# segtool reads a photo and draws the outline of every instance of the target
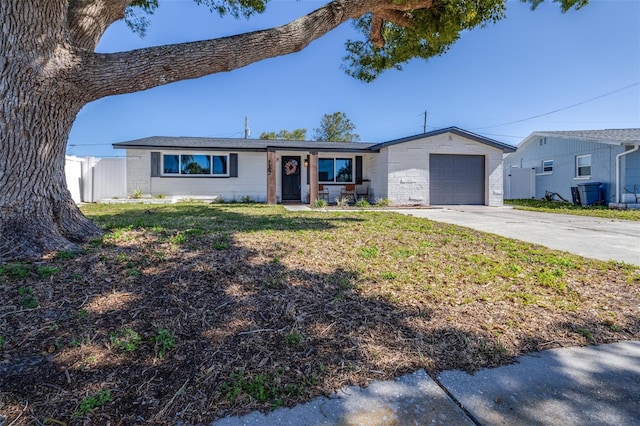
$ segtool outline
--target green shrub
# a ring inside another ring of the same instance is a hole
[[[326,200],[319,198],[315,200],[313,207],[316,208],[323,208],[328,206],[328,202]]]
[[[354,205],[357,207],[361,208],[365,208],[370,207],[370,205],[369,201],[363,198],[357,200]]]

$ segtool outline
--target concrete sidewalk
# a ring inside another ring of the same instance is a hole
[[[493,369],[482,370],[473,375],[458,371],[444,371],[434,380],[421,370],[393,381],[375,382],[365,389],[348,387],[327,398],[319,398],[293,408],[282,408],[266,415],[256,412],[240,417],[230,417],[214,422],[214,426],[266,425],[304,426],[327,425],[556,425],[601,425],[634,426],[640,424],[640,342],[630,341],[598,346],[554,349],[521,357],[518,363]]]
[[[640,222],[592,217],[517,210],[510,207],[464,206],[448,206],[441,208],[419,209],[401,209],[393,210],[399,213],[449,223],[545,246],[554,249],[565,251],[593,259],[622,261],[631,264],[640,265]]]

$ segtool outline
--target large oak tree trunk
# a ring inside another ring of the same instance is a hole
[[[99,229],[81,214],[66,187],[64,151],[68,134],[76,111],[60,101],[53,102],[23,95],[26,88],[31,94],[38,91],[23,83],[16,86],[25,100],[22,107],[10,110],[11,120],[4,120],[0,133],[2,148],[0,152],[0,237],[0,258],[36,258],[50,251],[75,248],[75,243],[99,234]]]
[[[48,26],[51,22],[64,18],[64,10],[58,2],[28,2],[3,0],[0,13],[15,19],[4,19],[0,42],[0,259],[37,258],[50,251],[77,248],[76,244],[100,233],[99,228],[81,214],[67,189],[64,170],[66,141],[75,117],[85,101],[81,93],[68,77],[73,73],[73,55],[65,52],[65,44],[62,26]]]
[[[315,11],[280,27],[203,41],[154,47],[110,54],[96,54],[94,50],[102,34],[110,24],[124,17],[126,7],[136,2],[132,0],[0,0],[0,260],[39,257],[51,251],[76,248],[78,243],[100,234],[99,228],[81,214],[67,190],[64,172],[66,142],[73,122],[78,112],[86,103],[107,96],[140,91],[177,81],[233,70],[264,59],[297,52],[347,20],[369,13],[401,24],[412,16],[404,12],[433,6],[433,0],[333,0]]]

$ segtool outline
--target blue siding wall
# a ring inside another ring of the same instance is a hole
[[[624,157],[623,163],[625,172],[623,176],[624,182],[623,186],[631,190],[633,189],[634,184],[637,185],[638,190],[640,193],[640,151],[637,151]]]
[[[615,158],[618,153],[625,151],[623,147],[582,140],[548,137],[538,137],[514,153],[509,154],[504,161],[505,171],[512,166],[536,169],[536,198],[543,198],[546,191],[556,192],[566,199],[571,200],[571,187],[580,183],[599,182],[605,184],[605,198],[607,202],[613,202],[615,197]],[[591,175],[588,179],[576,178],[576,156],[591,154]],[[553,171],[549,173],[542,173],[542,164],[543,160],[553,160]]]

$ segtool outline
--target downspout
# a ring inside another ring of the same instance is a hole
[[[640,150],[640,144],[635,144],[633,149],[626,151],[616,155],[616,203],[621,203],[621,174],[621,170],[620,163],[622,157],[632,153]]]

